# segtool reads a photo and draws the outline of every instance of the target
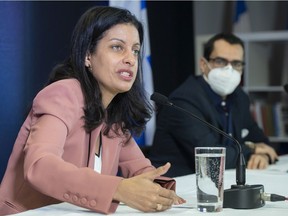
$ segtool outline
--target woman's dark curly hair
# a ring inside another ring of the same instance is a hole
[[[74,78],[79,81],[82,89],[85,101],[84,114],[85,124],[84,126],[87,133],[89,133],[104,121],[107,125],[103,134],[107,135],[111,129],[118,134],[119,129],[124,133],[130,130],[131,134],[140,135],[145,128],[146,123],[151,117],[152,111],[152,107],[146,97],[142,82],[142,52],[138,60],[138,70],[136,79],[130,90],[127,92],[117,94],[105,110],[102,103],[102,97],[98,82],[85,66],[85,58],[88,53],[92,53],[96,50],[98,42],[102,39],[106,31],[118,24],[128,23],[133,25],[138,30],[141,46],[143,43],[143,26],[132,13],[127,10],[111,7],[94,7],[86,11],[81,17],[75,27],[72,37],[70,54],[66,60],[61,64],[57,65],[52,72],[49,80],[48,85],[56,81],[63,79]]]

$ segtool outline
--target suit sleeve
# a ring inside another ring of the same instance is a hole
[[[222,140],[221,135],[217,132],[211,129],[206,125],[200,121],[190,116],[185,113],[180,111],[176,111],[168,107],[164,109],[162,114],[168,118],[169,115],[169,121],[167,120],[164,125],[164,126],[168,132],[173,138],[177,143],[178,146],[186,156],[188,159],[190,155],[194,155],[194,147],[218,147],[222,146],[226,147],[226,168],[235,168],[238,152],[237,145],[225,145],[219,140]],[[205,105],[205,101],[201,104],[202,108],[199,108],[199,104],[194,104],[198,101],[193,102],[186,100],[180,100],[174,99],[173,102],[176,105],[192,113],[203,120],[208,122],[217,127],[219,127],[217,121],[210,108],[211,104],[207,103]],[[163,119],[166,118],[162,116],[161,118]]]
[[[242,103],[238,106],[242,108],[240,108],[239,113],[241,113],[241,117],[240,118],[242,119],[243,123],[243,128],[247,128],[249,132],[247,136],[245,137],[243,137],[243,142],[247,141],[258,142],[263,142],[267,144],[270,144],[268,137],[264,134],[263,130],[259,127],[255,120],[254,120],[250,111],[250,101],[248,96],[242,92],[242,97],[241,95],[242,101],[241,99]]]

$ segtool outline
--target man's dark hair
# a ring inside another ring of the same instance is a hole
[[[231,33],[220,33],[215,35],[206,42],[204,46],[204,52],[203,54],[204,58],[208,60],[209,59],[212,52],[213,52],[214,46],[215,41],[222,40],[223,40],[229,43],[230,44],[240,44],[244,51],[244,44],[242,40],[238,37]]]

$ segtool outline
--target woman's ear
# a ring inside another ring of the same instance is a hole
[[[91,67],[91,54],[89,53],[87,53],[85,59],[85,66],[89,68]]]

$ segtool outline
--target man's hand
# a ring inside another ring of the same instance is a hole
[[[269,155],[269,157],[271,161],[271,163],[274,163],[277,159],[278,161],[278,156],[274,149],[268,145],[264,143],[255,143],[255,152],[253,153],[258,154],[265,154]]]
[[[247,167],[249,169],[264,169],[268,167],[269,163],[269,159],[267,155],[265,154],[252,154],[248,162]]]
[[[144,212],[148,212],[163,211],[169,209],[174,204],[181,204],[187,201],[177,196],[174,191],[166,189],[157,184],[152,181],[156,178],[166,173],[169,169],[171,165],[168,162],[167,164],[156,169],[152,171],[127,179],[123,179],[119,185],[113,199],[124,203],[129,206]]]

